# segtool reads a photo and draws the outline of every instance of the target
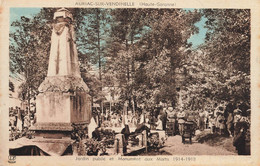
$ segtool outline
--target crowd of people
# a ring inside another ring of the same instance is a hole
[[[17,106],[15,107],[10,107],[9,110],[9,130],[11,135],[10,138],[12,140],[16,139],[12,137],[19,137],[25,134],[27,134],[26,133],[31,125],[32,125],[36,122],[35,109],[30,111],[28,107],[25,107],[25,109],[23,109]]]
[[[136,130],[144,128],[151,130],[164,130],[168,136],[172,135],[173,136],[178,134],[183,136],[185,122],[192,122],[194,131],[193,136],[197,130],[202,131],[206,130],[213,134],[214,134],[232,137],[234,146],[235,146],[239,154],[250,154],[250,144],[250,123],[251,125],[250,115],[251,111],[249,106],[247,106],[243,103],[233,104],[235,103],[223,103],[217,104],[211,107],[206,107],[202,110],[186,110],[175,107],[159,107],[151,109],[144,108],[134,111],[125,111],[128,109],[113,111],[108,110],[102,111],[96,109],[89,125],[90,136],[96,128],[102,127],[104,128],[108,127],[113,128],[117,127],[122,128],[126,127],[135,128]],[[19,107],[9,107],[9,124],[11,133],[14,132],[22,133],[28,130],[28,128],[36,122],[35,109],[30,110],[27,106],[24,110]]]
[[[206,129],[210,130],[211,133],[214,134],[232,137],[233,141],[233,144],[236,148],[239,155],[243,155],[250,154],[250,139],[251,111],[250,107],[244,103],[240,102],[236,104],[232,103],[226,103],[216,104],[212,107],[208,107],[206,110],[188,111],[186,112],[181,110],[176,112],[176,114],[173,110],[170,114],[168,112],[168,116],[173,117],[171,121],[178,123],[175,128],[179,127],[179,133],[181,136],[183,130],[180,125],[184,123],[184,121],[190,121],[194,122],[195,129],[202,131]],[[172,108],[167,110],[169,111],[173,109]]]
[[[233,141],[233,145],[235,146],[237,150],[239,155],[250,154],[250,126],[251,122],[250,118],[251,114],[251,110],[249,106],[244,103],[240,102],[236,104],[232,103],[226,103],[216,104],[212,107],[208,107],[203,110],[198,110],[192,111],[188,110],[176,109],[174,110],[172,107],[164,108],[160,117],[165,131],[170,130],[173,132],[173,135],[178,134],[183,135],[184,125],[185,122],[192,122],[194,127],[194,131],[197,130],[204,131],[205,129],[209,130],[211,134],[215,134],[220,135],[232,137]]]
[[[96,121],[100,121],[100,127],[122,127],[126,124],[130,127],[137,128],[143,125],[152,130],[164,130],[168,135],[172,134],[173,136],[178,134],[183,136],[184,128],[184,124],[187,122],[193,122],[193,136],[195,135],[195,131],[207,131],[213,134],[219,135],[225,137],[231,137],[233,140],[233,144],[237,150],[240,155],[246,154],[250,154],[250,123],[251,125],[250,115],[251,111],[249,106],[244,103],[240,102],[236,104],[232,103],[225,103],[223,102],[219,104],[215,103],[212,107],[205,107],[205,109],[197,110],[186,110],[169,106],[170,107],[164,107],[154,108],[151,112],[151,110],[144,109],[134,112],[129,112],[124,114],[119,111],[120,113],[105,111],[105,114],[98,114],[101,116],[96,116]]]

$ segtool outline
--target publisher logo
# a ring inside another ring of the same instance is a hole
[[[8,156],[8,162],[11,163],[16,163],[16,156]]]

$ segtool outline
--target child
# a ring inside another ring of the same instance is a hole
[[[233,127],[233,119],[234,121],[233,113],[231,112],[229,112],[226,124],[227,124],[227,130],[228,132],[230,137],[234,137],[231,135],[233,135],[232,131]]]
[[[219,125],[220,135],[223,135],[225,130],[225,119],[222,113],[221,113],[218,118]]]
[[[214,134],[215,132],[216,127],[215,124],[216,120],[214,116],[215,115],[211,115],[209,121],[209,128],[211,129],[211,133]]]

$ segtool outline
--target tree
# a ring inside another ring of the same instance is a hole
[[[177,78],[175,73],[175,69],[182,64],[186,50],[190,46],[187,42],[188,38],[197,31],[196,27],[194,25],[195,22],[199,21],[201,15],[197,11],[193,12],[185,12],[184,10],[174,9],[122,9],[114,11],[115,15],[114,16],[118,22],[112,29],[115,33],[112,47],[110,47],[111,63],[111,71],[118,75],[118,80],[123,86],[122,91],[125,92],[125,99],[135,99],[141,103],[149,103],[150,105],[154,105],[159,101],[165,100],[169,102],[173,101],[176,95],[174,86]]]
[[[109,77],[112,73],[116,77],[118,82],[115,86],[120,87],[122,93],[121,98],[123,101],[128,100],[128,105],[134,109],[136,104],[135,99],[133,93],[134,89],[133,85],[135,72],[135,54],[134,52],[135,48],[134,44],[141,36],[144,31],[144,21],[145,9],[113,9],[111,12],[112,21],[111,26],[111,33],[110,37],[108,41],[108,47],[106,57],[107,61],[106,66],[106,72]]]
[[[230,96],[224,100],[232,98],[236,101],[242,100],[250,104],[250,40],[251,36],[250,31],[250,10],[246,9],[228,9],[216,10],[210,9],[212,10],[203,10],[203,13],[208,20],[206,23],[209,30],[207,34],[205,45],[201,49],[207,53],[211,61],[214,62],[217,67],[217,71],[221,77],[223,81],[223,85],[219,91],[219,92],[223,92],[217,96],[224,98],[224,96]]]
[[[140,41],[145,43],[144,45],[139,47],[143,50],[139,55],[138,59],[143,65],[143,69],[147,75],[149,79],[150,84],[146,84],[149,85],[143,89],[148,90],[149,88],[151,96],[146,99],[148,100],[152,100],[154,105],[160,101],[164,101],[167,103],[174,105],[177,99],[177,90],[179,82],[181,82],[181,78],[179,78],[177,70],[184,64],[187,54],[186,50],[191,46],[187,42],[190,36],[199,30],[193,24],[200,20],[201,15],[197,11],[191,12],[186,12],[180,9],[160,9],[162,10],[152,11],[150,19],[150,25],[151,31],[145,36],[145,40]]]
[[[229,102],[233,100],[233,104],[242,100],[250,106],[250,14],[249,10],[235,9],[237,10],[223,9],[206,9],[201,12],[207,18],[206,25],[208,29],[205,43],[200,46],[197,50],[193,50],[189,57],[186,58],[187,65],[184,65],[182,69],[186,74],[186,78],[184,84],[185,88],[182,92],[184,101],[184,108],[188,110],[192,110],[205,109],[206,105],[213,107],[214,103]]]
[[[95,8],[91,9],[82,9],[78,11],[78,15],[82,15],[80,16],[83,20],[82,25],[80,25],[77,31],[77,43],[79,50],[79,58],[83,61],[82,65],[85,65],[90,62],[91,64],[98,65],[99,73],[99,79],[102,83],[102,66],[104,65],[105,61],[104,55],[105,53],[106,45],[106,41],[109,35],[109,31],[110,27],[109,25],[110,21],[110,9],[106,9]],[[102,85],[100,88],[101,88],[102,91]]]
[[[251,39],[250,32],[250,10],[246,9],[224,9],[220,10],[206,9],[202,12],[208,20],[206,23],[206,26],[209,30],[206,36],[206,42],[204,47],[206,51],[210,54],[211,60],[218,64],[219,68],[220,66],[222,70],[229,70],[230,73],[235,70],[245,72],[246,74],[250,74],[250,37]]]
[[[14,73],[18,73],[24,75],[25,81],[21,86],[22,92],[20,95],[21,99],[28,100],[29,104],[31,99],[36,95],[38,87],[46,75],[48,60],[49,51],[50,45],[50,36],[45,34],[49,34],[52,32],[48,26],[47,21],[43,16],[45,16],[41,13],[31,18],[29,18],[22,16],[21,19],[14,22],[10,25],[16,30],[10,32],[10,48],[9,46],[10,54],[10,71]]]
[[[23,84],[20,86],[21,90],[20,96],[22,100],[27,100],[29,103],[31,98],[35,97],[38,92],[38,88],[47,74],[48,63],[51,41],[51,34],[50,36],[52,30],[51,25],[53,17],[53,13],[58,9],[56,8],[42,8],[39,13],[30,18],[22,16],[20,20],[14,21],[11,25],[13,30],[10,33],[10,71],[13,73],[18,73],[24,75],[25,80]],[[72,8],[68,9],[74,14],[74,19],[75,31],[78,32],[76,41],[80,41],[80,36],[88,36],[88,34],[81,30],[82,26],[85,26],[86,22],[86,18],[82,14],[87,9],[76,9]],[[82,65],[81,66],[85,71],[89,65],[84,56],[81,56],[80,60]],[[80,54],[83,49],[79,49]]]

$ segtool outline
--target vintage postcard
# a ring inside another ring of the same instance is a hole
[[[256,0],[245,1],[205,0],[192,1],[166,0],[159,1],[155,0],[150,1],[134,0],[130,1],[114,0],[95,1],[91,0],[57,1],[10,1],[0,1],[0,20],[1,30],[0,47],[1,53],[0,122],[0,166],[11,165],[115,165],[240,165],[256,166],[260,164],[259,152],[260,104],[260,2]]]

